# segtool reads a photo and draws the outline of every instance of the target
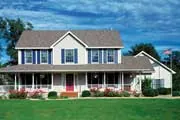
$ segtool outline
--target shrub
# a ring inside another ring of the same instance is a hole
[[[139,97],[140,95],[141,94],[134,91],[133,94],[134,97]]]
[[[172,94],[172,96],[180,96],[180,91],[173,91]]]
[[[143,90],[151,88],[151,84],[152,80],[149,78],[145,78],[142,82],[142,91],[145,91]]]
[[[160,95],[167,95],[171,93],[171,88],[158,88],[158,91]]]
[[[94,97],[104,97],[104,92],[103,92],[98,91],[94,93]]]
[[[57,97],[57,92],[56,91],[52,91],[48,93],[48,98],[52,99],[56,99]]]
[[[42,97],[43,91],[41,90],[34,90],[34,91],[29,93],[29,97],[31,98],[38,99],[42,99]]]
[[[21,89],[20,91],[16,90],[10,90],[9,93],[9,98],[12,99],[26,99],[27,95],[27,91],[26,93],[25,89]]]
[[[130,93],[126,91],[122,91],[121,93],[123,97],[130,97]]]
[[[111,96],[113,94],[109,92],[111,92],[111,89],[107,88],[104,90],[104,96],[109,97],[109,95]],[[110,93],[110,94],[109,94],[109,93]]]
[[[143,92],[143,95],[149,97],[159,96],[158,95],[158,90],[150,88],[149,89],[145,89]]]
[[[85,89],[82,93],[82,97],[87,97],[91,96],[91,95],[90,91],[86,90]]]

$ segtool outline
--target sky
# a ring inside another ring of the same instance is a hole
[[[139,43],[152,43],[156,48],[161,56],[163,50],[170,48],[174,50],[180,50],[180,0],[0,0],[0,16],[15,19],[20,17],[23,21],[30,22],[33,24],[35,30],[69,30],[73,29],[77,30],[90,29],[104,29],[111,30],[111,29],[119,31],[124,45],[124,52],[127,52],[130,48],[132,46]],[[3,52],[1,60],[3,63],[9,59],[5,52]],[[2,39],[1,42],[5,49],[6,44]]]

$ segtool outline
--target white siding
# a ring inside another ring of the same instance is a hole
[[[121,61],[122,55],[121,49],[119,49],[118,52],[118,63],[121,63],[122,59]]]
[[[18,50],[18,64],[19,64],[23,63],[21,61],[21,50]]]
[[[57,65],[60,64],[61,64],[61,49],[72,49],[77,48],[78,50],[78,64],[86,64],[87,62],[87,54],[86,56],[87,52],[86,49],[83,45],[70,35],[67,35],[67,36],[54,46],[53,51],[53,64]]]

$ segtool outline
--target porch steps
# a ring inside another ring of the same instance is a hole
[[[78,97],[78,92],[62,92],[61,91],[60,96],[67,97]]]

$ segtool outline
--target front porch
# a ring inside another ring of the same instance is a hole
[[[135,91],[140,92],[141,92],[141,73],[133,72],[63,72],[59,73],[15,73],[14,76],[14,85],[12,85],[0,86],[0,91],[2,92],[6,92],[10,89],[21,90],[19,89],[24,88],[25,90],[30,92],[34,90],[39,89],[43,90],[44,92],[55,91],[60,92],[58,93],[65,92],[76,92],[80,93],[85,90],[89,90],[95,88],[103,89],[108,88],[115,90]]]

